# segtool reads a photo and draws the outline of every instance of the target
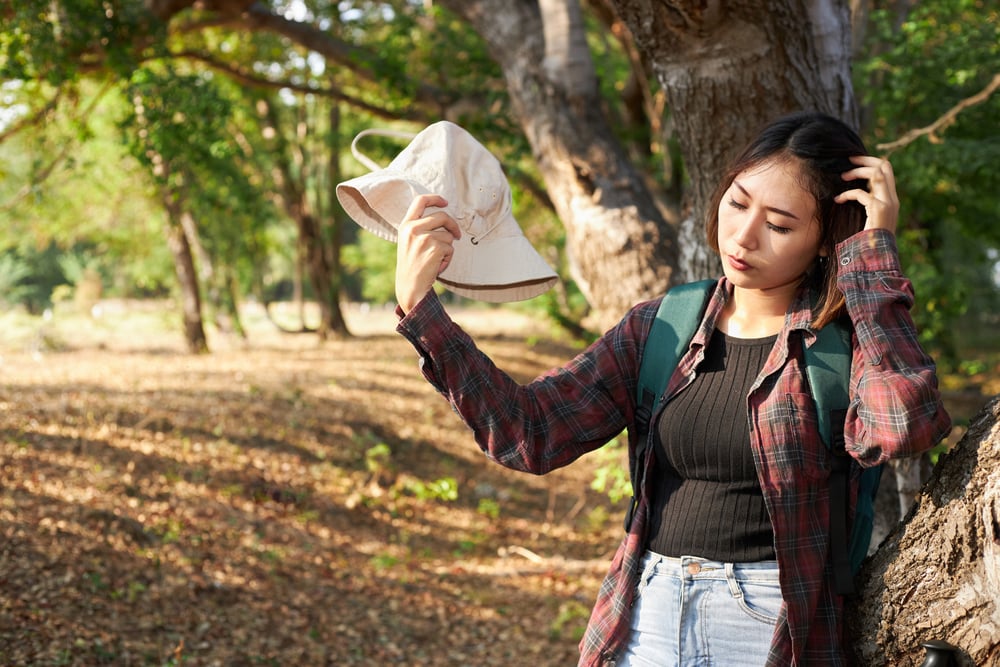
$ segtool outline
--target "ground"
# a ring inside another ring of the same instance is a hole
[[[351,307],[347,313],[355,338],[319,344],[313,335],[281,336],[254,310],[248,313],[249,340],[212,333],[210,355],[187,355],[171,318],[149,305],[102,303],[98,318],[59,313],[48,319],[4,316],[0,366],[0,665],[575,665],[577,642],[620,532],[621,508],[591,488],[597,457],[543,478],[511,473],[485,460],[454,413],[420,376],[411,346],[393,332],[392,313]],[[570,357],[577,349],[539,334],[527,318],[507,311],[489,310],[461,314],[491,355],[522,380]]]
[[[0,569],[0,667],[75,665],[301,665],[550,666],[576,664],[576,646],[619,535],[623,508],[590,487],[597,469],[606,463],[598,453],[543,478],[513,473],[485,461],[457,416],[420,376],[412,347],[394,332],[392,312],[351,306],[346,313],[354,338],[320,343],[311,335],[280,335],[255,308],[247,308],[248,340],[210,332],[211,354],[185,354],[177,323],[162,304],[104,303],[88,314],[58,311],[44,318],[0,313]],[[523,381],[575,354],[579,347],[558,340],[521,313],[498,309],[456,310],[454,315],[504,368]],[[976,391],[971,410],[986,402]]]

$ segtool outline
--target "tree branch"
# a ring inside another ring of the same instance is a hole
[[[36,186],[46,181],[60,164],[64,162],[67,156],[77,145],[68,140],[46,165],[36,171],[28,183],[23,186],[6,202],[0,205],[0,211],[10,211],[22,200],[28,196]],[[14,131],[22,129],[27,126],[41,122],[49,111],[55,107],[61,93],[61,87],[55,97],[28,121],[21,123]],[[97,93],[82,112],[77,114],[77,118],[89,116],[100,100],[112,88],[113,82],[109,79]],[[0,141],[8,135],[6,131]]]
[[[12,124],[0,134],[0,143],[2,143],[19,132],[29,127],[39,125],[44,122],[47,115],[56,108],[62,94],[62,88],[58,88],[50,101],[31,115],[22,117],[20,120]]]
[[[330,88],[299,84],[282,80],[278,81],[256,76],[237,66],[222,62],[204,53],[186,50],[171,53],[172,57],[196,61],[224,74],[245,85],[271,89],[285,89],[337,100],[344,102],[375,117],[391,120],[407,120],[429,122],[429,117],[418,108],[412,106],[403,111],[393,111],[373,105]]]
[[[324,57],[328,61],[337,63],[369,81],[378,82],[384,80],[367,63],[377,61],[378,56],[370,51],[332,38],[329,33],[307,23],[291,20],[272,12],[269,7],[260,2],[254,2],[238,18],[248,30],[259,29],[283,36],[295,43]],[[398,83],[412,91],[414,101],[438,109],[450,105],[447,92],[418,80],[409,80],[405,78]]]
[[[935,143],[941,140],[935,135],[955,122],[959,113],[967,108],[986,101],[1000,86],[1000,74],[996,74],[988,85],[978,93],[961,101],[928,126],[911,130],[895,141],[887,143],[878,144],[875,148],[888,154],[897,149],[906,146],[922,136],[928,135],[931,142]]]

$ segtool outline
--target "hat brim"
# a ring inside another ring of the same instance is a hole
[[[555,285],[558,276],[538,253],[526,238],[520,235],[477,240],[466,234],[454,243],[454,254],[448,267],[438,276],[438,280],[449,290],[459,295],[478,300],[498,303],[530,299],[543,293]]]
[[[388,241],[396,242],[398,226],[406,214],[410,204],[417,195],[430,193],[425,187],[389,169],[385,169],[348,180],[336,186],[337,197],[345,211],[355,222],[368,231]]]

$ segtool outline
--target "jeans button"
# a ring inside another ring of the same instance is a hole
[[[701,570],[700,564],[696,562],[688,563],[687,570],[690,575],[697,575]]]

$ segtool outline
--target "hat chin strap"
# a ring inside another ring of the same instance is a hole
[[[383,168],[363,153],[357,146],[359,140],[366,136],[375,135],[405,139],[411,139],[416,136],[414,133],[380,128],[371,128],[360,131],[355,137],[351,144],[350,149],[354,157],[372,172],[379,171]]]
[[[500,226],[500,221],[495,222],[483,231],[479,232],[475,231],[482,228],[485,224],[486,218],[475,210],[469,214],[453,216],[456,221],[464,233],[469,234],[471,245],[477,245],[482,241],[490,234]]]

